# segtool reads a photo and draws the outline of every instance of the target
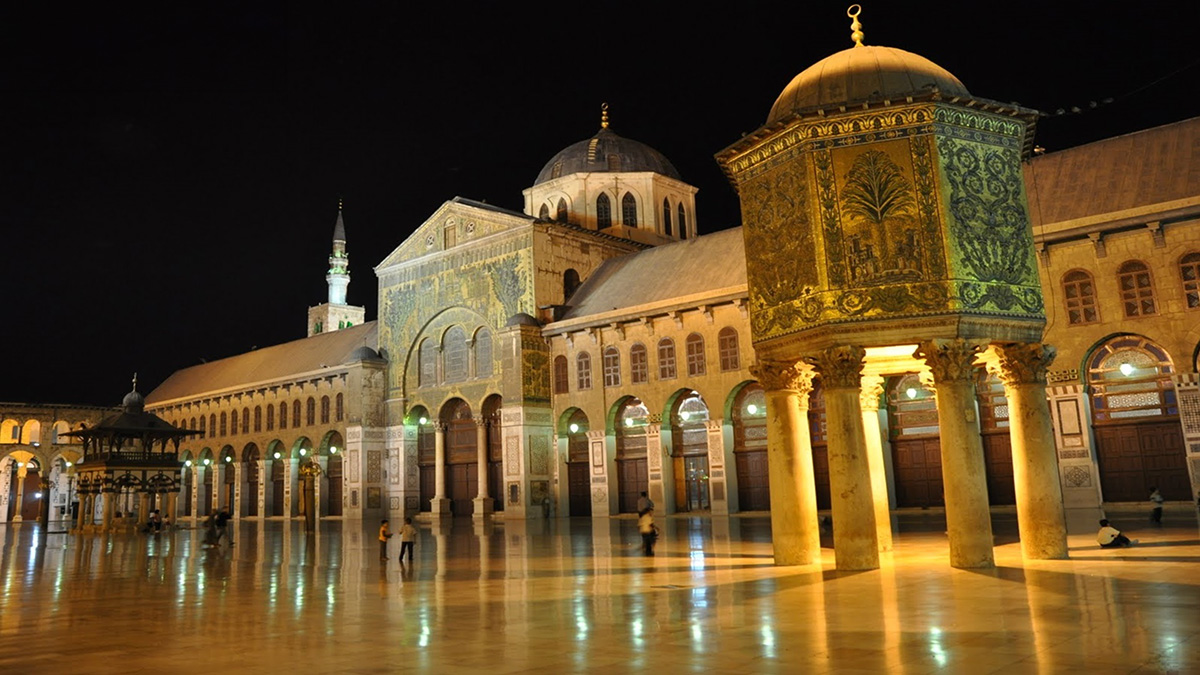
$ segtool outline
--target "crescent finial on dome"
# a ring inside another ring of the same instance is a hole
[[[852,31],[851,37],[856,47],[862,47],[863,43],[864,35],[861,29],[862,25],[858,18],[862,11],[860,4],[853,4],[847,10],[847,16],[853,19],[851,27]]]
[[[609,126],[609,121],[608,112],[609,106],[607,102],[603,102],[601,107],[602,111],[601,120],[601,127],[606,130]]]

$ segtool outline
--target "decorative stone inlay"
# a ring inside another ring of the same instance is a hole
[[[884,378],[879,375],[866,375],[861,378],[860,407],[865,412],[877,412],[879,408],[880,397],[884,390],[883,386]]]
[[[1063,472],[1064,481],[1068,487],[1076,488],[1081,487],[1089,487],[1091,483],[1090,471],[1086,467],[1075,465],[1064,467]]]
[[[804,357],[805,361],[814,366],[820,375],[826,388],[848,388],[859,389],[861,385],[861,376],[865,351],[863,347],[851,345],[839,345],[822,350],[813,355]]]
[[[1009,343],[995,346],[995,351],[999,358],[1000,369],[998,375],[1008,385],[1022,384],[1046,384],[1048,369],[1055,358],[1057,351],[1055,347],[1041,343]]]
[[[948,340],[942,339],[922,341],[914,353],[914,358],[924,360],[933,375],[934,382],[938,384],[950,382],[974,381],[975,373],[974,363],[977,355],[982,349],[981,345],[969,342],[961,338]]]
[[[796,391],[802,396],[806,396],[812,391],[812,380],[815,373],[802,362],[767,360],[762,360],[750,368],[752,375],[768,390],[774,391],[785,390]]]
[[[1080,382],[1080,376],[1078,368],[1070,369],[1052,371],[1047,373],[1047,381],[1051,383],[1072,382]]]

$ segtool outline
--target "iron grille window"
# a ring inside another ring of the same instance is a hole
[[[700,376],[706,374],[706,367],[704,345],[703,338],[698,334],[694,334],[689,335],[686,341],[687,363],[688,376]]]
[[[659,375],[660,379],[671,379],[677,377],[674,341],[669,338],[665,338],[658,343]]]
[[[568,364],[565,356],[557,356],[554,361],[554,393],[559,394],[563,394],[568,392]]]
[[[598,229],[605,229],[612,226],[612,217],[610,200],[606,194],[601,193],[597,198],[596,202],[597,224]]]
[[[584,390],[590,389],[592,385],[591,372],[591,364],[590,355],[585,352],[577,355],[577,389]]]
[[[718,344],[720,367],[722,371],[727,371],[738,370],[740,366],[739,348],[737,331],[731,327],[727,327],[722,329],[718,335]]]
[[[630,352],[631,382],[635,384],[644,383],[648,382],[648,356],[646,347],[641,344],[636,344],[631,347]]]
[[[1093,278],[1088,272],[1081,270],[1074,270],[1066,274],[1063,278],[1063,292],[1069,324],[1076,325],[1099,322]]]
[[[1192,252],[1180,259],[1180,272],[1185,299],[1185,306],[1189,309],[1200,309],[1200,252]]]
[[[638,222],[637,215],[637,205],[636,200],[631,193],[626,192],[622,199],[622,224],[628,227],[637,227]]]
[[[1129,318],[1156,314],[1156,303],[1154,290],[1149,269],[1145,264],[1139,261],[1127,261],[1118,270],[1118,282],[1124,309],[1125,316]]]
[[[615,387],[620,386],[620,354],[616,347],[609,347],[604,350],[603,357],[604,387]]]

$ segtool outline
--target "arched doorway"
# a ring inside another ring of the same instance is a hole
[[[642,401],[635,397],[630,397],[619,404],[614,419],[616,446],[616,461],[618,492],[618,513],[636,513],[637,502],[641,493],[648,490],[647,447],[646,426],[649,420],[649,411]]]
[[[1171,376],[1174,371],[1171,360],[1165,351],[1155,343],[1139,336],[1122,336],[1107,341],[1094,350],[1088,361],[1087,377],[1092,399],[1093,423],[1103,498],[1107,502],[1144,501],[1155,486],[1167,500],[1192,500],[1177,399]]]
[[[243,494],[243,501],[245,505],[244,513],[248,516],[255,517],[259,516],[259,494],[261,478],[259,463],[261,458],[258,448],[254,443],[250,443],[243,449],[243,471],[245,475],[245,488]]]
[[[916,373],[890,377],[886,391],[889,417],[889,434],[892,447],[897,507],[927,507],[944,505],[944,497],[940,453],[938,414],[934,392],[923,385]]]
[[[324,460],[325,467],[321,477],[322,485],[322,506],[324,513],[330,516],[339,517],[343,515],[344,480],[343,459],[345,445],[341,434],[336,431],[331,431],[323,438],[321,456]]]
[[[501,417],[500,412],[502,405],[502,398],[498,395],[492,395],[485,400],[483,406],[483,417],[487,423],[486,435],[488,462],[488,494],[493,502],[493,510],[501,513],[504,509],[504,486]]]
[[[450,501],[451,514],[457,516],[467,516],[473,513],[473,500],[478,493],[478,454],[475,422],[472,418],[470,405],[465,401],[457,398],[448,402],[442,409],[441,421],[445,426],[446,488],[446,496]]]
[[[295,462],[290,464],[291,470],[289,480],[291,489],[293,509],[290,515],[300,517],[307,515],[308,502],[303,479],[299,469],[313,457],[313,443],[307,436],[302,436],[294,442],[290,458]],[[315,513],[320,516],[320,509],[316,508]]]
[[[427,410],[421,406],[416,406],[409,412],[407,424],[417,426],[417,452],[419,499],[419,511],[424,512],[431,512],[431,501],[436,494],[436,427],[430,418]]]
[[[574,517],[588,517],[592,516],[591,497],[589,447],[587,434],[589,427],[588,418],[582,410],[574,409],[566,417],[558,432],[567,438],[568,515]]]
[[[270,480],[270,485],[267,491],[268,497],[268,516],[278,517],[285,515],[285,484],[286,472],[285,467],[289,459],[280,441],[275,441],[271,444],[268,457]]]
[[[221,451],[221,455],[219,463],[219,470],[221,474],[221,484],[218,499],[219,508],[233,515],[237,514],[235,503],[237,473],[234,464],[235,460],[233,446],[225,446]]]
[[[766,424],[765,395],[763,387],[755,381],[744,385],[736,393],[731,406],[731,414],[733,425],[734,453],[738,484],[738,503],[740,511],[765,511],[770,509],[770,502]]]
[[[709,489],[709,468],[707,426],[709,418],[708,408],[698,391],[690,390],[678,394],[670,409],[672,440],[671,453],[674,465],[676,505],[677,512],[707,511],[711,509]]]
[[[813,458],[814,481],[818,509],[831,509],[831,497],[828,454],[828,444],[825,401],[820,379],[813,383],[813,388],[810,394],[808,419],[810,427],[810,436]]]
[[[32,521],[37,519],[39,515],[40,496],[40,476],[41,468],[37,459],[31,457],[23,461],[15,458],[9,463],[9,506],[6,520],[12,522],[18,513],[23,521]]]

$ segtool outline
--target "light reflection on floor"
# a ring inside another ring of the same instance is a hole
[[[997,516],[997,569],[973,572],[949,569],[942,523],[938,514],[902,514],[895,549],[874,572],[838,573],[826,548],[823,566],[774,567],[766,517],[667,518],[657,556],[643,558],[634,520],[422,524],[416,563],[401,568],[394,539],[391,560],[381,566],[373,523],[324,522],[316,535],[304,536],[297,523],[241,522],[233,549],[205,550],[195,529],[151,537],[50,534],[41,548],[36,525],[0,526],[0,672],[272,672],[390,672],[487,673],[663,670],[724,673],[803,672],[1200,672],[1200,541],[1194,516],[1180,513],[1160,529],[1138,529],[1139,515],[1118,523],[1143,541],[1136,549],[1099,550],[1088,532],[1071,538],[1073,560],[1022,564],[1011,517]]]

